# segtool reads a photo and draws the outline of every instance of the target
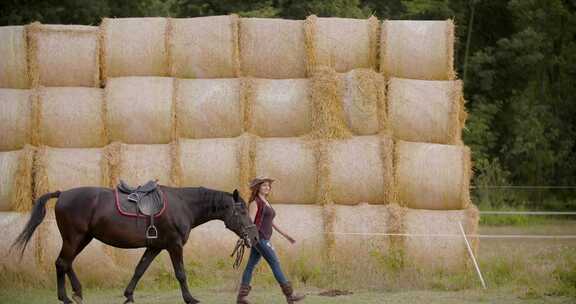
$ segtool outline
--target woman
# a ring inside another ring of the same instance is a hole
[[[249,213],[259,232],[260,241],[252,247],[250,257],[243,274],[241,284],[237,298],[237,304],[249,304],[246,298],[251,290],[250,283],[253,271],[256,266],[263,256],[271,268],[276,279],[280,285],[288,303],[290,304],[301,300],[306,296],[293,294],[293,290],[291,285],[284,275],[281,268],[277,257],[270,243],[271,236],[274,229],[293,244],[296,241],[276,226],[273,222],[275,215],[275,211],[267,201],[267,197],[271,190],[271,184],[274,180],[267,178],[256,178],[250,183],[251,195],[249,202]]]

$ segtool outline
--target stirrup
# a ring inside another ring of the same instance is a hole
[[[157,229],[154,225],[150,225],[152,226],[149,226],[146,232],[146,238],[149,239],[157,239],[158,237],[158,233]]]

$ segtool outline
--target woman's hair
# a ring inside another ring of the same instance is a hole
[[[248,204],[251,204],[255,199],[258,195],[259,193],[260,185],[257,186],[259,187],[255,187],[251,189],[251,193],[250,198],[248,201]]]

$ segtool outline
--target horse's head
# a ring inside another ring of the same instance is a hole
[[[246,242],[244,243],[250,247],[255,244],[259,241],[258,231],[256,227],[249,216],[247,207],[245,202],[239,194],[238,190],[234,190],[232,195],[233,201],[233,207],[229,209],[230,211],[227,215],[224,220],[226,227],[234,232],[241,238]]]

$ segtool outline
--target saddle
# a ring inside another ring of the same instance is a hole
[[[166,207],[166,203],[163,198],[163,194],[159,188],[156,180],[148,181],[146,184],[135,187],[130,186],[121,180],[117,187],[116,195],[117,205],[120,213],[124,215],[140,217],[141,215],[149,217],[150,223],[146,230],[146,239],[154,239],[158,238],[158,231],[154,224],[154,218],[160,216],[164,211]]]

